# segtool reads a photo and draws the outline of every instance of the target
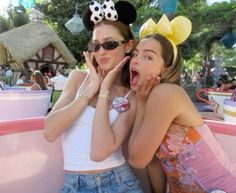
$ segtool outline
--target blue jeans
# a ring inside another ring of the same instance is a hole
[[[65,173],[64,178],[64,186],[61,191],[61,193],[144,193],[142,189],[140,187],[138,179],[135,177],[130,168],[127,164],[124,164],[124,165],[114,168],[108,171],[96,174],[83,174]]]

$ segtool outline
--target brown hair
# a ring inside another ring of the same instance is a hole
[[[134,41],[134,45],[133,49],[135,48],[135,37],[133,32],[130,26],[125,24],[120,21],[114,21],[106,20],[102,20],[102,21],[98,23],[94,26],[94,30],[97,26],[103,25],[101,24],[110,25],[114,27],[118,30],[120,34],[124,39],[124,40],[128,42],[129,40],[133,40]],[[122,69],[121,74],[121,79],[122,85],[126,87],[130,87],[129,67],[129,60],[124,66]],[[93,61],[94,66],[98,66],[98,65],[94,58]],[[126,56],[130,56],[133,50],[132,51],[131,49],[130,53],[126,54]]]
[[[40,71],[36,70],[32,73],[31,77],[33,77],[31,78],[35,80],[37,84],[39,84],[42,90],[47,90],[47,88],[45,84],[45,82],[43,76],[43,75]]]
[[[163,74],[161,78],[161,82],[170,83],[180,84],[180,76],[182,69],[181,56],[178,46],[177,49],[177,56],[174,62],[173,63],[174,53],[173,48],[171,43],[166,38],[159,34],[153,34],[145,37],[144,39],[149,38],[151,38],[159,42],[161,46],[161,53],[162,57],[164,60],[164,66],[169,69]]]

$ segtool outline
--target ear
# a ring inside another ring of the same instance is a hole
[[[129,40],[126,45],[126,48],[125,49],[127,54],[131,52],[132,50],[133,52],[134,46],[134,40]]]
[[[161,69],[161,74],[159,75],[163,76],[163,74],[167,73],[169,71],[170,67],[163,67],[162,71]]]

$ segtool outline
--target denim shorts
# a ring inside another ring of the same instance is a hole
[[[144,192],[140,187],[139,181],[138,180],[134,175],[131,170],[127,163],[123,165],[104,172],[96,174],[83,174],[65,173],[64,176],[64,186],[61,191],[60,193],[144,193]]]

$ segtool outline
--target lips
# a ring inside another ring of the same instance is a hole
[[[98,58],[98,62],[101,64],[106,64],[109,60],[109,58],[100,58],[99,60]]]
[[[133,68],[134,69],[130,69],[130,85],[134,87],[135,86],[138,84],[139,76],[139,74],[137,70]]]

